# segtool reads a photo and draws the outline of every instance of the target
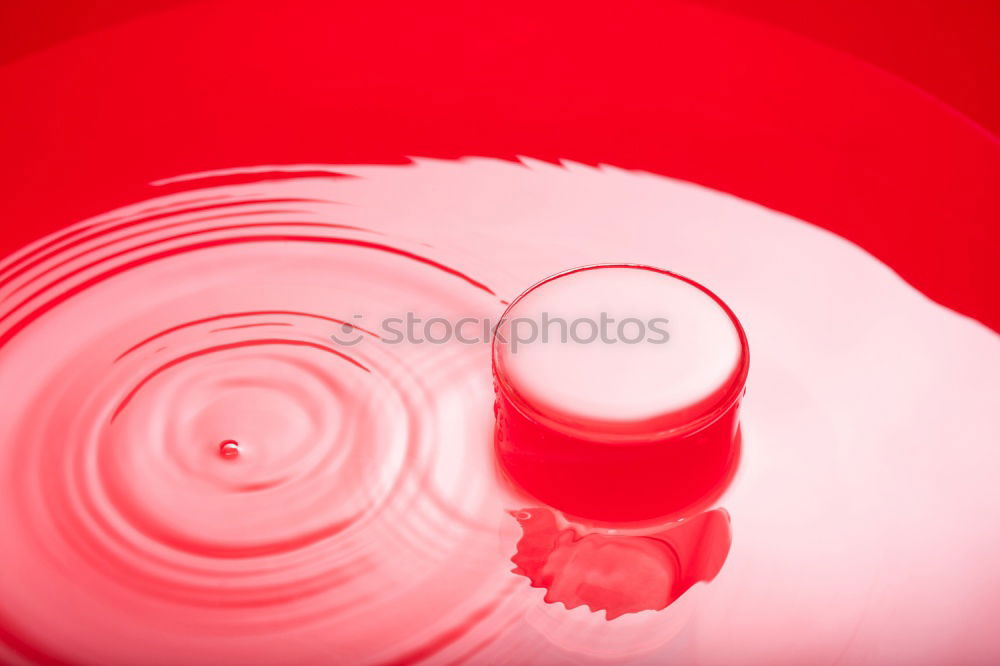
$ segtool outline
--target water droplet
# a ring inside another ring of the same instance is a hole
[[[219,444],[219,453],[221,457],[228,459],[236,459],[239,455],[239,444],[234,440],[225,440]]]

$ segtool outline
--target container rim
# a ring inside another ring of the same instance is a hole
[[[524,297],[540,287],[556,279],[584,271],[612,268],[626,268],[651,271],[682,281],[695,287],[713,299],[728,316],[738,335],[740,347],[740,355],[734,370],[727,380],[728,388],[715,402],[709,404],[703,412],[679,425],[639,433],[595,430],[567,419],[559,419],[538,411],[516,391],[507,378],[499,360],[499,336],[495,336],[491,344],[491,364],[497,395],[503,397],[523,416],[548,428],[579,439],[612,444],[646,444],[665,439],[683,437],[693,434],[710,426],[728,412],[744,393],[746,380],[749,372],[749,346],[744,329],[733,311],[723,300],[707,287],[688,277],[668,270],[645,264],[633,263],[598,263],[571,268],[541,279],[526,289],[509,304],[497,324],[497,330],[508,320],[512,311]]]

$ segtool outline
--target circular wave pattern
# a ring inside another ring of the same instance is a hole
[[[96,663],[160,654],[207,663],[397,662],[466,651],[494,636],[512,582],[496,539],[501,520],[488,446],[491,393],[487,345],[387,345],[368,322],[409,311],[447,317],[492,317],[503,305],[487,285],[435,256],[433,248],[340,222],[345,207],[321,198],[255,196],[252,186],[235,195],[214,190],[170,196],[74,226],[7,259],[0,267],[0,356],[4,365],[0,470],[3,475],[0,540],[8,544],[0,605],[0,639],[25,661]],[[340,345],[330,335],[357,334],[358,344]],[[54,615],[73,618],[52,631]]]
[[[697,186],[613,168],[523,160],[519,164],[480,159],[417,162],[411,166],[274,166],[166,180],[174,193],[73,226],[0,261],[0,663],[477,663],[651,661],[775,661],[792,649],[823,661],[890,647],[901,654],[953,656],[954,636],[966,636],[973,656],[989,650],[979,623],[984,580],[965,552],[941,553],[942,534],[986,554],[992,547],[982,521],[996,514],[988,415],[996,373],[996,335],[931,303],[859,248],[801,222]],[[703,279],[740,313],[758,358],[743,422],[748,443],[740,478],[724,500],[737,529],[723,573],[708,586],[696,585],[663,611],[630,613],[608,622],[604,614],[544,602],[545,593],[509,571],[521,531],[506,510],[536,505],[498,483],[491,455],[493,397],[487,345],[390,345],[375,337],[382,316],[498,317],[504,297],[567,267],[612,261],[656,264]],[[946,618],[934,614],[939,597],[911,585],[914,572],[941,580],[971,610]],[[942,440],[955,452],[933,498],[917,487],[930,469],[940,476]],[[931,616],[942,630],[912,638]],[[239,455],[223,458],[219,445],[233,440]],[[830,325],[832,312],[858,330]],[[886,492],[911,504],[886,504]]]

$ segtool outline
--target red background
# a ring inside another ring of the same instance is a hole
[[[525,155],[643,169],[708,185],[806,219],[862,245],[935,300],[1000,328],[996,253],[1000,215],[1000,106],[998,99],[1000,4],[993,2],[726,0],[593,3],[197,2],[174,0],[6,3],[0,7],[0,88],[3,92],[0,178],[4,181],[2,254],[76,220],[158,192],[148,182],[189,171],[254,164],[365,162],[404,163],[406,156]]]

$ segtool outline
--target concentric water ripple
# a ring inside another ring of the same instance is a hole
[[[988,576],[998,510],[993,419],[998,358],[995,334],[930,302],[864,251],[817,228],[725,195],[653,175],[571,164],[466,159],[399,166],[264,167],[163,181],[170,194],[72,226],[0,261],[0,661],[16,663],[146,664],[587,663],[699,663],[772,662],[792,653],[848,662],[876,652],[943,661],[957,640],[986,645],[985,601],[998,586]],[[378,339],[380,316],[498,317],[509,298],[543,277],[575,265],[622,261],[664,266],[708,284],[739,313],[756,355],[742,422],[746,439],[743,467],[725,501],[734,525],[733,551],[711,586],[695,585],[664,611],[607,615],[543,602],[547,592],[510,572],[521,531],[507,511],[536,505],[499,485],[491,457],[493,399],[487,345],[388,345]],[[939,613],[942,597],[966,612]],[[237,455],[221,455],[231,440]]]
[[[0,326],[3,363],[2,450],[5,496],[0,540],[10,549],[7,572],[18,584],[5,586],[1,635],[22,659],[116,664],[123,654],[232,663],[388,662],[469,649],[498,631],[490,619],[512,585],[496,541],[503,513],[498,504],[489,454],[488,439],[491,396],[487,345],[387,345],[365,323],[409,311],[443,317],[493,317],[503,305],[487,284],[436,256],[432,247],[342,223],[344,206],[318,198],[258,196],[247,187],[237,196],[209,191],[168,197],[88,221],[38,243],[3,263]],[[48,631],[54,611],[75,617],[57,636]],[[359,335],[357,344],[340,345],[330,337],[335,333]]]

